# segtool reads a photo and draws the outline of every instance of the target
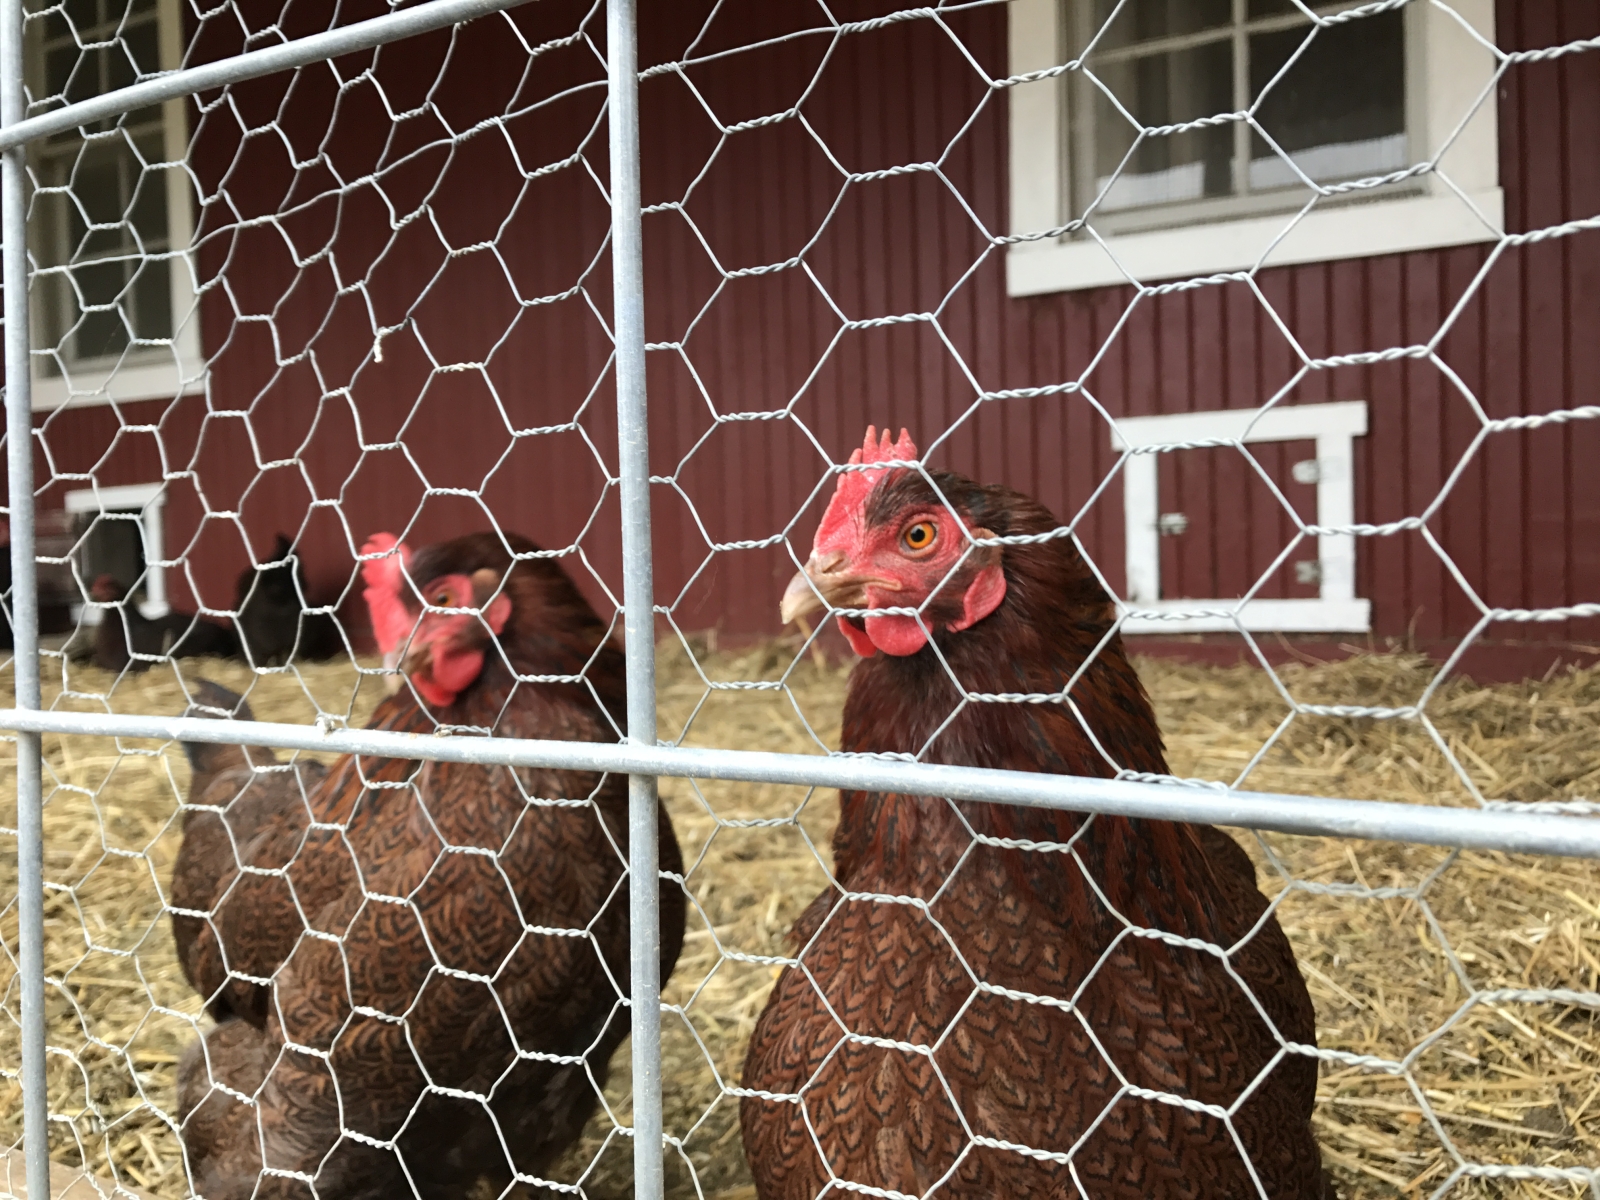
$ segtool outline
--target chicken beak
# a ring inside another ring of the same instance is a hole
[[[401,674],[393,673],[383,675],[382,682],[386,695],[391,696],[396,695],[403,686],[404,678]],[[391,672],[400,665],[401,654],[398,649],[385,654],[383,661],[384,667]]]
[[[831,608],[859,608],[865,605],[865,586],[871,580],[847,571],[847,557],[842,553],[834,553],[822,560],[814,553],[804,567],[790,581],[780,602],[780,618],[786,625],[799,618]]]
[[[431,663],[432,652],[431,645],[414,636],[408,646],[399,647],[384,656],[384,665],[392,670],[398,668],[397,672],[383,676],[383,683],[387,694],[392,696],[403,690],[408,679],[424,669]]]

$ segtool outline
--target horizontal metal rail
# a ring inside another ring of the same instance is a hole
[[[160,102],[318,62],[475,19],[517,6],[529,0],[429,0],[407,9],[231,57],[170,72],[17,122],[0,130],[0,151],[43,137],[67,131]]]
[[[1600,858],[1600,819],[1227,790],[1217,788],[924,764],[886,759],[621,744],[405,734],[379,730],[325,730],[315,726],[210,719],[0,709],[0,728],[29,732],[234,744],[398,758],[871,790],[1139,818],[1198,822],[1306,835],[1398,841],[1482,850]]]

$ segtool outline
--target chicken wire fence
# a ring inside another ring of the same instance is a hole
[[[1600,407],[1500,403],[1450,344],[1504,264],[1535,247],[1594,237],[1592,206],[1512,233],[1474,154],[1519,72],[1561,69],[1576,110],[1597,37],[1505,50],[1488,4],[1110,3],[645,6],[456,0],[313,11],[249,0],[6,0],[0,8],[6,334],[16,866],[5,915],[5,1193],[204,1195],[1321,1195],[1418,1194],[1600,1195],[1600,910],[1590,674],[1495,692],[1463,678],[1465,656],[1495,631],[1600,617],[1581,587],[1542,607],[1495,605],[1439,518],[1493,445],[1592,422]],[[1470,249],[1426,329],[1378,314],[1365,341],[1319,351],[1274,273],[1305,237],[1383,248],[1386,198]],[[1273,630],[1367,630],[1357,547],[1401,540],[1434,564],[1466,614],[1442,663],[1383,657],[1331,668],[1275,666]],[[1348,398],[1384,370],[1426,374],[1458,418],[1449,466],[1416,507],[1358,524],[1350,481],[1376,405]],[[1254,314],[1259,379],[1224,396],[1222,417],[1135,402],[1139,321],[1217,296]],[[1179,453],[1226,456],[1201,504],[1257,533],[1214,545],[1213,600],[1184,600],[1186,513],[1159,511]],[[1014,370],[982,313],[1026,304],[1020,296],[1099,283],[1104,302],[1071,310],[1076,350]],[[1206,673],[1141,662],[1162,726],[1140,698],[1119,637],[1167,630],[1233,639],[1252,669]],[[1176,207],[1248,244],[1216,272],[1162,231]],[[1169,832],[1173,820],[1256,830],[1238,838]],[[1054,512],[963,477],[1037,491]]]

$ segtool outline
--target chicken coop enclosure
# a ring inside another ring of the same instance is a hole
[[[1600,573],[1600,5],[1588,0],[977,0],[912,7],[868,0],[340,0],[0,0],[0,124],[9,570],[0,836],[0,1195],[267,1196],[909,1197],[1600,1196]]]

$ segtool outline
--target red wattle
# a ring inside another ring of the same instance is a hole
[[[436,704],[448,704],[477,678],[483,668],[484,654],[483,650],[445,651],[435,646],[427,673],[416,676],[421,691],[424,678],[442,699],[437,699],[424,690],[423,695]]]
[[[860,628],[849,619],[844,617],[837,618],[839,627],[849,643],[853,651],[860,657],[869,658],[877,653],[877,648],[864,630]]]
[[[869,657],[877,651],[900,657],[915,654],[927,644],[928,637],[923,624],[913,616],[896,614],[865,617],[863,631],[840,619],[840,625],[858,655]],[[1006,582],[1001,566],[993,565],[978,571],[963,596],[963,616],[947,626],[953,632],[966,629],[997,609],[1006,595]],[[894,597],[874,594],[869,588],[867,599],[871,606],[884,606]]]
[[[443,708],[454,702],[457,692],[442,687],[422,672],[412,676],[412,680],[418,692],[429,705],[435,708]]]
[[[877,648],[890,655],[903,657],[917,653],[927,643],[927,635],[922,626],[915,617],[903,615],[884,615],[865,617],[866,635]]]

